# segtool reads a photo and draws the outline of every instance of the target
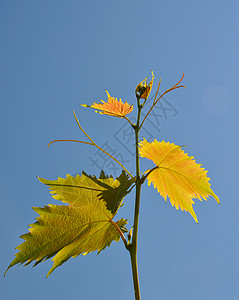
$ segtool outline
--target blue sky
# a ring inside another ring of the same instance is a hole
[[[47,188],[38,181],[36,176],[52,179],[82,172],[99,175],[101,166],[114,176],[120,173],[110,162],[102,159],[94,148],[74,143],[53,144],[48,150],[47,145],[51,140],[63,138],[84,139],[73,118],[72,109],[76,113],[84,129],[100,145],[110,145],[111,149],[124,160],[127,168],[134,172],[134,158],[131,152],[130,135],[121,120],[95,114],[93,110],[82,108],[79,104],[90,104],[101,99],[106,100],[105,88],[111,95],[135,105],[134,90],[137,84],[154,70],[155,82],[162,77],[161,92],[175,84],[185,74],[183,82],[187,87],[170,93],[145,124],[144,135],[186,146],[185,150],[207,169],[213,189],[222,202],[219,206],[212,197],[206,202],[197,201],[194,206],[199,222],[198,226],[189,214],[177,210],[163,200],[152,187],[143,186],[140,218],[138,258],[142,299],[183,300],[239,299],[238,253],[239,249],[238,237],[239,229],[238,217],[239,205],[237,189],[238,167],[238,72],[239,66],[238,15],[239,5],[237,1],[87,1],[25,1],[0,1],[0,51],[1,147],[0,176],[1,198],[0,225],[1,231],[0,270],[2,275],[16,252],[15,247],[23,241],[18,237],[27,231],[37,215],[31,207],[57,203],[50,196]],[[50,260],[39,265],[35,268],[18,266],[11,269],[5,278],[0,278],[0,299],[81,299],[85,300],[102,299],[134,299],[129,256],[121,241],[115,242],[98,256],[94,253],[72,259],[59,268],[47,279],[45,277],[52,264]],[[125,199],[125,204],[119,215],[129,219],[130,226],[133,218],[134,194]],[[152,165],[149,161],[142,159],[141,165],[142,172]]]

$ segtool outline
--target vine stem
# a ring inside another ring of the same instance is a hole
[[[140,94],[139,97],[136,93],[138,109],[137,123],[132,125],[135,132],[135,138],[136,160],[136,188],[134,220],[133,231],[132,242],[126,246],[126,249],[129,250],[130,254],[132,271],[134,288],[135,300],[141,300],[140,291],[137,260],[137,253],[138,233],[139,215],[140,205],[141,187],[145,180],[148,175],[158,167],[154,168],[146,175],[141,178],[140,175],[139,152],[139,132],[142,126],[150,113],[155,106],[162,97],[166,94],[173,90],[185,86],[179,86],[179,84],[182,80],[184,76],[184,73],[182,77],[172,88],[166,90],[157,100],[157,97],[161,81],[160,79],[157,90],[153,104],[144,118],[140,125],[140,121],[141,111],[145,102],[142,104],[140,104]]]
[[[137,249],[138,233],[139,215],[140,203],[141,187],[142,183],[140,179],[140,174],[139,153],[139,147],[138,149],[139,140],[140,118],[142,106],[140,103],[140,99],[138,97],[137,100],[138,106],[138,110],[137,123],[133,127],[135,131],[135,136],[136,158],[136,191],[134,219],[134,223],[132,241],[130,245],[128,245],[127,249],[129,250],[130,254],[132,271],[134,288],[135,300],[139,300],[141,299],[140,294],[140,290],[138,273],[137,256]]]

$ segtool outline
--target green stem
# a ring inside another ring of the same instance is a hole
[[[140,295],[140,291],[138,275],[137,258],[137,251],[130,251],[131,264],[132,268],[133,279],[134,287],[135,300],[139,300],[141,299]]]
[[[138,231],[139,215],[140,203],[140,199],[141,187],[142,183],[140,179],[140,174],[139,155],[139,151],[138,147],[139,141],[140,118],[142,106],[140,104],[140,100],[138,97],[137,101],[138,105],[138,113],[137,122],[135,126],[133,126],[133,127],[135,131],[135,136],[136,158],[136,193],[135,204],[134,223],[132,241],[128,248],[130,254],[132,270],[134,287],[135,299],[136,300],[141,300],[140,293],[139,280],[138,276],[137,257],[137,247]]]

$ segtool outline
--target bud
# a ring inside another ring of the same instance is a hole
[[[137,85],[135,92],[137,98],[142,99],[148,100],[147,99],[151,91],[154,79],[154,75],[152,69],[151,71],[152,75],[152,79],[148,85],[147,81],[147,77],[141,82]]]

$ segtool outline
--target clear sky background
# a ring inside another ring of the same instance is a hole
[[[35,268],[16,266],[3,277],[4,272],[16,252],[15,247],[23,241],[18,237],[27,231],[37,215],[31,208],[57,202],[51,198],[47,188],[37,180],[36,176],[53,179],[82,172],[99,175],[101,167],[115,176],[120,173],[110,161],[103,158],[90,146],[73,143],[57,143],[46,149],[50,140],[63,138],[84,139],[73,117],[72,110],[75,110],[83,127],[99,145],[107,146],[124,160],[127,168],[134,173],[134,157],[131,152],[133,144],[129,129],[123,120],[95,114],[93,110],[84,108],[78,104],[90,104],[101,99],[106,100],[105,88],[114,96],[135,105],[134,91],[137,84],[147,76],[151,78],[150,70],[154,69],[155,79],[154,93],[158,79],[162,77],[161,92],[175,84],[185,74],[183,82],[188,88],[177,90],[169,94],[145,124],[144,136],[172,142],[179,145],[187,145],[185,151],[205,167],[211,180],[212,188],[222,201],[220,206],[211,196],[207,202],[196,201],[194,207],[199,220],[197,225],[189,213],[178,211],[172,207],[169,201],[165,202],[153,187],[143,186],[140,217],[138,258],[142,299],[177,300],[210,300],[239,299],[239,248],[238,154],[239,66],[238,1],[78,1],[26,1],[0,1],[0,97],[1,147],[0,176],[1,198],[0,222],[1,234],[0,263],[0,298],[14,300],[42,299],[133,300],[133,291],[129,255],[121,242],[115,242],[98,256],[94,253],[72,259],[57,269],[47,280],[45,277],[52,264],[50,260],[39,265]],[[119,216],[129,218],[129,229],[132,223],[134,204],[134,194],[127,197]],[[146,159],[141,159],[142,172],[153,165]]]

